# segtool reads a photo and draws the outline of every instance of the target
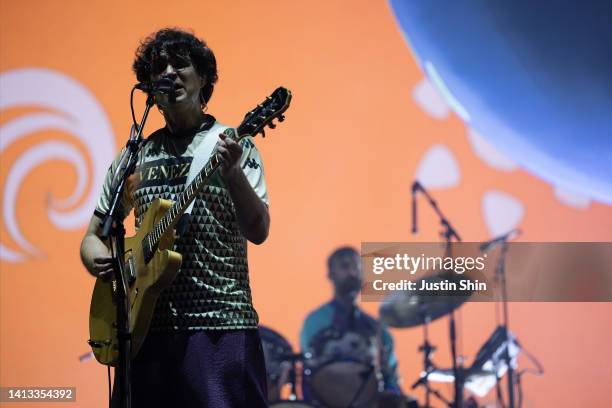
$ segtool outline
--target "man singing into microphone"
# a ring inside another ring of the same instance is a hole
[[[139,82],[171,84],[171,95],[156,93],[155,102],[165,121],[165,126],[149,136],[140,153],[138,165],[127,183],[120,210],[125,217],[134,208],[137,229],[151,202],[158,197],[173,200],[184,188],[195,149],[208,137],[218,139],[217,151],[222,158],[222,167],[209,180],[195,200],[189,223],[176,241],[174,250],[181,254],[183,261],[177,277],[158,299],[150,330],[141,349],[132,362],[132,399],[134,407],[266,407],[266,379],[264,358],[257,329],[258,317],[252,305],[247,259],[247,240],[259,245],[267,239],[269,227],[268,197],[261,158],[251,138],[245,139],[239,144],[219,133],[224,129],[211,115],[205,113],[217,79],[216,61],[213,53],[202,40],[182,30],[163,29],[147,37],[137,50],[133,68]],[[114,274],[108,246],[99,237],[101,219],[108,209],[111,182],[118,163],[116,159],[109,169],[99,201],[81,246],[82,261],[91,275],[107,280]]]

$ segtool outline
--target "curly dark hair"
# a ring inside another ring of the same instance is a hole
[[[197,73],[206,79],[206,84],[201,91],[201,100],[206,103],[210,100],[215,84],[218,79],[216,61],[214,54],[204,41],[197,38],[193,34],[177,28],[164,28],[151,34],[142,41],[136,51],[135,58],[133,65],[133,70],[139,82],[150,82],[154,65],[159,60],[162,53],[171,58],[176,57],[188,58],[195,68]]]

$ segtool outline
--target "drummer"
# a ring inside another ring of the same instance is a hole
[[[380,368],[384,390],[394,393],[402,394],[398,383],[397,362],[393,349],[393,340],[388,330],[383,326],[379,333],[379,325],[378,321],[364,312],[357,304],[357,297],[360,291],[363,280],[360,255],[353,247],[342,247],[335,250],[328,258],[328,277],[333,284],[334,298],[308,314],[301,331],[300,338],[300,345],[303,352],[312,354],[315,341],[319,332],[332,328],[342,332],[351,331],[361,333],[365,336],[378,338],[381,345],[380,356]]]

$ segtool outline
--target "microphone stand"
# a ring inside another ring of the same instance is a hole
[[[102,221],[102,232],[100,236],[102,240],[109,239],[111,252],[113,259],[116,284],[114,293],[116,305],[117,319],[117,337],[119,345],[119,355],[116,373],[118,380],[119,394],[119,408],[131,408],[131,347],[132,341],[130,327],[129,312],[130,308],[128,294],[130,285],[135,277],[125,277],[124,272],[124,248],[125,230],[119,204],[123,195],[127,178],[132,174],[136,166],[138,154],[143,144],[142,132],[150,110],[154,103],[153,93],[148,94],[145,111],[136,132],[133,125],[132,131],[114,178],[110,200],[110,206]]]
[[[514,237],[521,234],[520,230],[514,229],[503,235],[493,239],[481,245],[480,249],[484,252],[496,245],[501,245],[499,258],[496,271],[496,279],[500,286],[500,290],[501,294],[503,322],[502,326],[504,330],[506,338],[506,346],[503,354],[503,358],[506,363],[507,367],[508,380],[507,380],[509,408],[515,408],[515,403],[514,386],[515,378],[514,368],[511,363],[510,351],[510,347],[513,341],[509,328],[508,300],[505,269],[505,261],[508,249],[508,241]],[[497,387],[498,395],[500,392],[499,386]],[[496,375],[498,383],[500,378]]]
[[[506,337],[506,345],[504,353],[504,359],[507,365],[507,377],[508,396],[509,408],[515,408],[514,383],[514,369],[512,365],[510,354],[510,347],[513,341],[509,328],[509,319],[508,306],[507,291],[505,269],[505,260],[508,249],[508,242],[504,240],[501,247],[500,257],[498,262],[497,275],[501,288],[503,319],[503,325]]]
[[[452,405],[455,408],[463,408],[463,402],[464,371],[461,363],[461,368],[457,363],[456,340],[456,325],[454,311],[452,307],[449,316],[449,327],[451,348],[452,364],[453,374],[455,378],[454,385],[454,401]],[[437,203],[419,182],[415,181],[412,188],[413,194],[419,191],[423,194],[439,218],[439,222],[443,228],[441,235],[445,241],[445,257],[451,257],[451,243],[454,238],[458,242],[462,241],[456,230],[452,226],[449,221],[440,210]],[[413,232],[416,231],[416,220],[413,220]],[[415,204],[413,204],[413,213],[416,213]],[[413,195],[413,203],[415,197]]]

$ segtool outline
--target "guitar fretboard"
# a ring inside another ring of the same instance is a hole
[[[194,179],[178,196],[170,208],[159,221],[145,239],[147,246],[143,241],[143,250],[147,253],[146,258],[150,259],[158,246],[162,236],[175,226],[179,218],[195,198],[208,179],[221,164],[220,156],[215,153]],[[238,144],[246,136],[254,136],[260,132],[265,136],[263,129],[267,126],[274,128],[272,120],[276,118],[280,121],[284,120],[283,112],[288,108],[291,97],[291,92],[285,88],[279,87],[261,104],[247,114],[242,122],[235,131],[231,130],[231,134],[226,130],[225,134]]]
[[[158,244],[161,237],[167,232],[170,227],[174,227],[179,218],[195,198],[200,189],[203,187],[206,181],[219,166],[221,162],[217,153],[215,153],[188,186],[180,193],[171,207],[157,224],[151,232],[149,236],[151,248],[155,248]]]

